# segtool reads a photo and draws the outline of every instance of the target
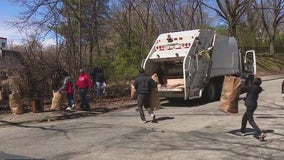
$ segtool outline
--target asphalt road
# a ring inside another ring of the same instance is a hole
[[[182,101],[167,103],[163,104],[164,108],[156,111],[158,123],[151,123],[141,124],[138,114],[134,108],[116,112],[112,112],[93,117],[89,117],[45,123],[22,124],[22,125],[1,128],[0,137],[1,141],[0,146],[0,159],[16,158],[21,159],[39,159],[62,160],[70,159],[75,160],[81,159],[88,160],[150,160],[218,160],[249,160],[272,159],[278,160],[284,158],[284,133],[283,129],[284,119],[284,103],[281,97],[280,90],[280,86],[283,79],[263,82],[264,91],[260,96],[258,109],[255,114],[255,120],[261,128],[267,130],[267,136],[265,141],[261,142],[253,137],[253,131],[249,125],[246,127],[248,132],[246,136],[237,136],[235,133],[240,129],[241,118],[245,108],[242,101],[239,102],[239,113],[231,115],[225,113],[218,110],[220,102],[215,102],[206,104],[201,101],[190,101],[186,102]]]

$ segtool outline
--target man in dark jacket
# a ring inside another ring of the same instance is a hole
[[[95,75],[95,78],[97,98],[99,98],[104,94],[106,85],[105,80],[104,72],[103,71],[101,67],[102,66],[98,66],[97,71]]]
[[[138,109],[140,116],[141,119],[143,123],[144,123],[148,122],[146,121],[143,109],[143,105],[148,112],[150,116],[151,114],[152,120],[152,122],[156,122],[155,117],[155,115],[151,107],[150,106],[150,96],[151,90],[152,88],[157,86],[157,83],[150,77],[145,74],[145,71],[142,67],[139,71],[139,76],[135,79],[134,86],[136,90],[137,96],[138,105]]]
[[[254,129],[256,133],[256,135],[259,139],[260,140],[264,140],[265,135],[264,134],[257,125],[254,120],[253,116],[254,112],[257,108],[257,102],[259,95],[263,90],[261,86],[262,80],[259,78],[255,78],[252,85],[246,88],[247,93],[245,99],[245,106],[247,107],[246,111],[243,116],[242,119],[241,134],[244,135],[245,133],[245,131],[247,122],[248,120],[250,124]]]

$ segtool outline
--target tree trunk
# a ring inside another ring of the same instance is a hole
[[[274,44],[274,40],[275,42],[274,38],[271,38],[270,42],[269,43],[269,53],[270,55],[274,55],[275,53]]]

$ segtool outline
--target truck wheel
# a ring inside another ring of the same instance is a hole
[[[216,99],[217,94],[216,89],[216,87],[214,83],[210,82],[205,89],[204,92],[203,96],[204,100],[208,101],[209,102],[215,101]]]

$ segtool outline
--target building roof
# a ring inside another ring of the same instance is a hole
[[[7,40],[7,38],[1,37],[0,38],[1,39]]]

